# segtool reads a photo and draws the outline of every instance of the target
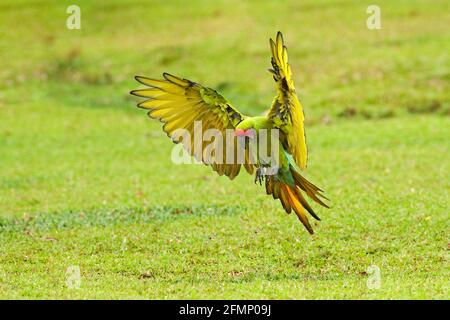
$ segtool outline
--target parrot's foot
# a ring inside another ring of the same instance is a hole
[[[256,171],[255,178],[255,185],[258,181],[261,186],[264,179],[265,175],[264,174],[262,168],[258,168]]]

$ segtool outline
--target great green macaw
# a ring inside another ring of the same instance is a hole
[[[245,153],[245,161],[241,163],[217,163],[213,161],[203,161],[220,175],[226,175],[232,180],[238,175],[242,164],[249,174],[253,174],[256,167],[256,176],[255,181],[265,181],[266,194],[272,194],[274,199],[279,199],[283,207],[287,213],[294,211],[309,233],[313,234],[313,230],[308,220],[306,211],[316,219],[320,220],[306,200],[304,194],[319,204],[329,208],[320,198],[325,198],[322,190],[304,178],[300,173],[307,166],[307,150],[305,138],[303,108],[296,94],[290,66],[288,62],[287,49],[280,31],[275,40],[270,39],[270,46],[272,55],[271,62],[273,69],[269,69],[276,83],[277,94],[267,115],[263,116],[250,117],[242,114],[225,98],[214,90],[189,80],[180,78],[167,73],[163,73],[163,79],[158,80],[140,76],[136,76],[136,80],[147,87],[143,89],[133,90],[131,94],[148,99],[138,104],[139,107],[150,110],[147,114],[152,118],[157,119],[163,123],[163,131],[176,143],[181,142],[189,153],[198,159],[202,159],[201,154],[197,154],[193,145],[194,141],[177,138],[174,132],[178,129],[186,129],[194,136],[194,122],[201,121],[202,131],[212,128],[217,129],[224,133],[228,129],[234,130],[235,136],[247,135],[250,129],[258,132],[262,129],[271,130],[275,128],[279,130],[279,167],[276,174],[268,175],[261,175],[261,164],[258,160],[251,162],[249,153]],[[223,148],[223,153],[227,152],[227,148]],[[206,144],[202,144],[201,152]],[[227,156],[222,155],[222,160]]]

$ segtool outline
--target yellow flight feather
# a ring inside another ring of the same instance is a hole
[[[303,108],[296,94],[290,67],[288,60],[287,50],[281,32],[278,32],[275,42],[270,38],[270,44],[272,55],[271,61],[273,69],[268,70],[272,73],[277,85],[277,95],[274,99],[273,103],[268,115],[280,130],[285,133],[285,141],[283,141],[287,151],[292,155],[297,165],[302,169],[306,168],[307,162],[307,151],[304,127],[304,119]]]

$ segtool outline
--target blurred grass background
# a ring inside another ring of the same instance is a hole
[[[366,9],[370,2],[340,1],[289,1],[281,4],[276,1],[217,1],[215,6],[206,1],[195,1],[188,5],[175,1],[135,1],[109,1],[103,4],[95,4],[90,1],[79,1],[82,12],[82,30],[65,29],[65,10],[71,2],[65,1],[23,3],[3,1],[1,7],[1,79],[4,86],[2,103],[27,102],[41,102],[45,99],[64,105],[92,107],[115,107],[124,110],[131,99],[128,94],[129,88],[135,86],[132,75],[141,74],[158,75],[167,70],[219,89],[237,105],[249,112],[266,110],[273,96],[273,83],[265,70],[268,66],[268,39],[281,29],[285,34],[297,86],[306,105],[310,122],[323,115],[343,116],[356,114],[365,117],[387,117],[404,111],[448,113],[448,64],[449,14],[447,1],[400,1],[394,5],[386,1],[377,3],[382,9],[382,30],[372,31],[366,28]]]
[[[110,1],[101,4],[90,1],[76,1],[81,9],[81,30],[66,29],[68,1],[5,1],[0,1],[0,239],[0,296],[4,298],[354,298],[449,298],[448,240],[449,148],[450,12],[446,1],[376,1],[381,8],[382,30],[368,30],[366,25],[368,1],[214,1],[146,1]],[[278,203],[270,199],[244,174],[231,183],[202,166],[176,166],[170,162],[171,143],[160,130],[160,125],[147,119],[128,92],[138,86],[133,77],[138,74],[157,78],[164,70],[217,89],[244,113],[256,115],[269,108],[276,89],[266,69],[270,66],[269,40],[279,29],[284,33],[297,89],[305,107],[308,141],[311,153],[307,177],[324,188],[333,202],[332,210],[318,212],[323,221],[315,227],[318,234],[310,238],[293,216],[286,216]],[[65,269],[70,265],[80,265],[83,279],[80,290],[70,290],[64,285]],[[379,264],[384,280],[380,290],[369,290],[366,285],[368,265]]]

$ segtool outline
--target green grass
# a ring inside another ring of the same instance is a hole
[[[382,31],[368,31],[365,25],[367,3],[312,1],[297,3],[218,1],[215,7],[196,0],[181,9],[175,5],[112,1],[100,6],[81,1],[82,30],[72,32],[64,27],[68,3],[59,1],[35,3],[3,1],[0,7],[0,119],[0,298],[204,298],[289,298],[417,299],[450,297],[448,253],[449,231],[450,152],[449,87],[450,74],[448,14],[445,1],[378,2],[382,12]],[[268,37],[273,37],[278,29],[284,32],[298,88],[306,109],[308,142],[310,155],[307,177],[325,190],[332,203],[331,210],[317,209],[323,221],[313,226],[317,234],[311,237],[293,215],[289,215],[244,173],[231,182],[204,166],[177,166],[170,161],[171,144],[157,123],[150,121],[127,92],[139,86],[133,79],[134,74],[157,76],[165,70],[217,88],[245,113],[258,114],[268,107],[274,93],[273,82],[265,70],[269,67]],[[81,267],[81,288],[66,288],[66,269],[72,265]],[[369,265],[381,268],[381,288],[368,289]]]

